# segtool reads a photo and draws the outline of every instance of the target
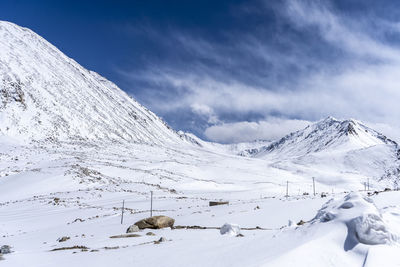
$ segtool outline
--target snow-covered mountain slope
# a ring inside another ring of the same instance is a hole
[[[366,126],[360,122],[355,120],[344,120],[342,121],[330,117],[311,125],[302,130],[292,133],[269,145],[260,147],[249,151],[245,151],[253,157],[265,159],[272,166],[286,170],[290,170],[294,173],[315,178],[324,183],[337,183],[339,179],[345,182],[351,182],[352,180],[367,181],[369,177],[376,181],[382,181],[391,183],[397,186],[400,176],[400,148],[397,143],[391,140],[382,134]]]
[[[307,155],[312,153],[321,152],[329,150],[350,150],[361,149],[379,145],[389,145],[397,148],[397,144],[383,135],[355,120],[347,120],[341,121],[329,116],[328,118],[308,126],[304,129],[290,134],[275,142],[267,146],[262,147],[255,156],[260,157],[273,154],[290,157],[297,157]]]
[[[122,141],[152,143],[179,142],[180,137],[159,118],[126,94],[114,84],[94,72],[87,70],[61,52],[55,47],[32,31],[8,22],[0,21],[0,135],[11,136],[18,139],[39,140],[69,140]]]

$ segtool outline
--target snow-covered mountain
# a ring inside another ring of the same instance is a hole
[[[333,176],[337,177],[341,175],[350,181],[354,176],[367,181],[367,177],[377,181],[387,180],[397,185],[400,175],[400,148],[397,143],[378,132],[353,119],[347,120],[338,120],[332,117],[329,117],[314,124],[307,126],[305,129],[294,132],[266,146],[263,146],[249,150],[243,151],[239,154],[267,160],[273,166],[310,176],[319,176],[321,181],[336,180],[331,177]]]
[[[364,125],[360,122],[352,119],[341,121],[329,116],[328,118],[306,127],[305,129],[294,132],[267,146],[263,146],[253,153],[254,156],[261,157],[272,154],[277,155],[283,155],[287,157],[297,157],[307,155],[311,153],[322,152],[328,150],[350,150],[361,149],[379,145],[388,145],[397,148],[397,143],[378,132]]]
[[[54,46],[32,31],[8,22],[0,21],[0,135],[10,136],[18,139],[41,140],[85,140],[122,141],[150,143],[176,142],[180,140],[179,136],[160,119],[121,90],[114,84],[94,72],[87,70],[65,55]]]
[[[400,173],[399,162],[400,154],[398,144],[355,120],[340,121],[331,117],[286,136],[275,142],[262,142],[227,146],[205,142],[190,134],[178,133],[168,127],[162,120],[119,89],[116,85],[95,73],[87,70],[61,52],[48,42],[30,30],[8,22],[0,22],[0,136],[10,137],[19,140],[66,141],[100,142],[148,144],[173,144],[177,155],[187,153],[186,148],[182,148],[181,143],[192,144],[202,149],[201,156],[193,151],[193,157],[209,157],[213,152],[222,158],[234,154],[256,158],[250,163],[267,169],[271,176],[283,172],[285,176],[301,183],[310,177],[317,176],[319,181],[328,185],[342,181],[342,188],[359,186],[365,179],[370,178],[377,182],[385,179],[385,183],[396,184]],[[243,160],[239,158],[235,161],[249,163],[248,158]],[[273,178],[274,182],[281,183],[281,178]]]

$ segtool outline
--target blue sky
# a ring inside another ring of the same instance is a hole
[[[103,75],[167,121],[174,129],[192,132],[205,139],[226,143],[262,139],[274,139],[327,116],[358,119],[396,139],[400,132],[400,108],[398,104],[400,97],[400,37],[400,4],[395,1],[350,0],[330,1],[285,0],[281,1],[103,1],[50,1],[38,0],[34,1],[2,0],[0,4],[0,18],[32,29],[82,65]]]

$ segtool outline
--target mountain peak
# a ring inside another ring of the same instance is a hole
[[[382,144],[398,145],[396,143],[385,136],[366,126],[360,122],[353,119],[339,120],[332,117],[328,117],[308,126],[305,129],[294,132],[269,145],[258,150],[256,156],[262,156],[272,154],[284,154],[291,157],[303,156],[312,153],[327,151],[360,149]]]
[[[331,122],[340,121],[332,116],[329,116],[319,121],[320,122],[330,123]]]
[[[54,46],[32,31],[8,22],[0,21],[0,135],[11,136],[29,140],[79,140],[156,143],[173,142],[180,140],[179,135],[169,128],[161,119],[141,105],[111,82],[94,72],[85,69],[75,61],[65,55]]]

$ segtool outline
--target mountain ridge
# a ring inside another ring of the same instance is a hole
[[[348,143],[352,143],[351,149],[367,147],[374,145],[383,144],[398,146],[398,144],[394,141],[382,134],[365,125],[360,121],[353,119],[339,120],[330,116],[308,126],[303,129],[293,132],[275,141],[268,145],[253,149],[250,151],[242,151],[240,155],[249,155],[255,157],[261,157],[269,154],[281,152],[288,153],[291,148],[287,148],[291,145],[296,145],[298,150],[299,151],[292,151],[292,156],[303,156],[310,153],[316,153],[329,148],[339,148],[344,146]]]
[[[9,22],[0,21],[0,94],[1,98],[0,107],[0,134],[27,140],[73,140],[152,143],[181,142],[182,138],[163,121],[150,111],[120,89],[113,83],[96,73],[86,69],[60,51],[54,46],[32,31]]]
[[[239,155],[265,160],[269,166],[311,177],[316,177],[320,182],[329,184],[341,177],[348,182],[364,180],[369,177],[378,182],[385,180],[398,187],[400,175],[400,147],[396,142],[358,121],[353,119],[343,120],[338,120],[332,117],[328,117],[297,131],[292,133],[268,145],[254,148],[250,150],[241,151]]]

